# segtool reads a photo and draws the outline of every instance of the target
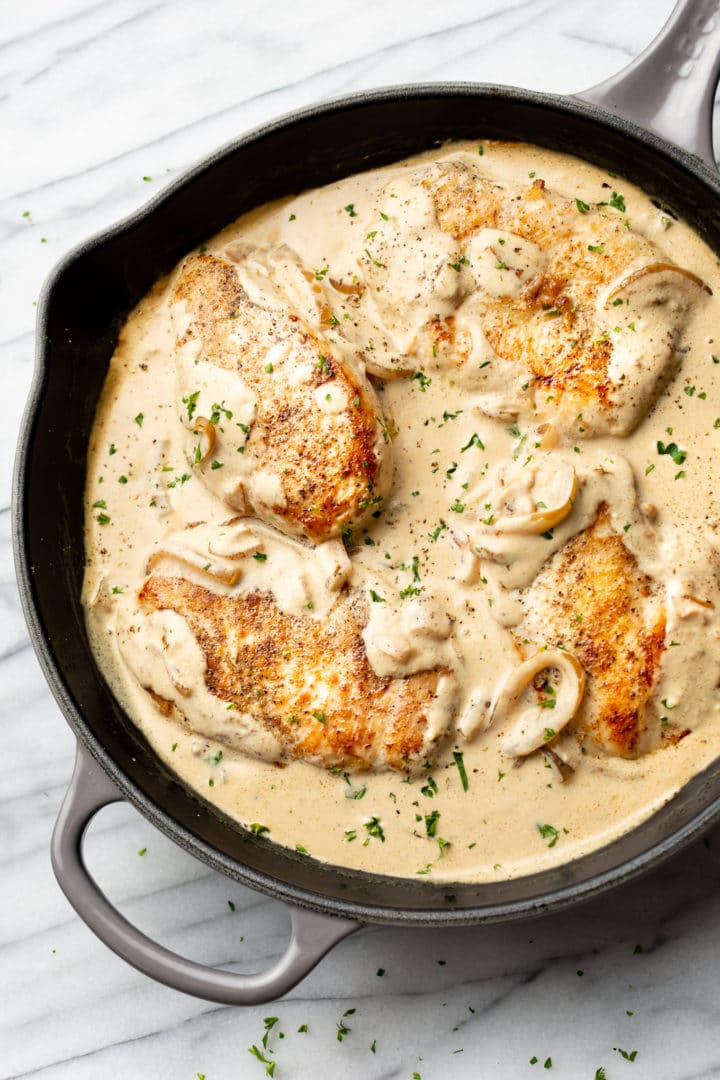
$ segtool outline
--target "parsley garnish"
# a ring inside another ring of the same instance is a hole
[[[551,824],[537,824],[537,828],[540,834],[543,839],[549,839],[548,848],[553,848],[556,844],[559,838],[559,830]]]
[[[182,398],[182,403],[186,405],[188,421],[191,421],[197,408],[197,401],[201,390],[197,390],[187,396]]]
[[[464,791],[467,792],[469,787],[468,779],[464,763],[463,753],[458,751],[454,751],[453,754],[454,761],[458,769],[459,774],[462,786]]]
[[[657,442],[657,451],[659,455],[670,455],[675,464],[680,465],[686,460],[687,452],[681,449],[673,442],[666,444],[659,440]]]
[[[464,445],[460,450],[461,453],[466,451],[473,446],[476,446],[478,449],[483,450],[485,449],[485,445],[480,438],[477,433],[473,433],[473,434],[467,444]]]
[[[383,843],[385,840],[384,832],[378,817],[373,817],[364,823],[364,826],[368,834],[368,839],[366,839],[365,844],[369,842],[369,837],[380,839]]]

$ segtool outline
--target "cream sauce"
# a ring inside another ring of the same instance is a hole
[[[582,418],[559,432],[521,418],[527,393],[520,376],[479,376],[494,355],[473,314],[477,292],[509,297],[545,267],[542,249],[503,230],[476,231],[461,257],[452,238],[436,229],[427,193],[419,192],[412,173],[430,154],[256,210],[209,241],[209,252],[238,260],[245,289],[256,303],[291,303],[357,365],[356,348],[362,346],[370,373],[423,370],[423,378],[398,378],[381,384],[380,399],[393,440],[395,474],[389,503],[348,558],[338,540],[313,548],[243,515],[242,486],[253,488],[254,499],[278,505],[281,477],[242,472],[243,427],[251,425],[255,398],[237,377],[210,365],[193,349],[175,359],[175,341],[184,312],[169,307],[169,282],[160,282],[126,320],[99,405],[87,460],[85,605],[93,650],[114,694],[170,768],[222,812],[316,858],[363,869],[435,880],[494,880],[526,874],[579,856],[613,839],[654,812],[720,752],[720,593],[714,571],[719,502],[714,464],[720,437],[720,341],[715,339],[720,303],[719,261],[686,224],[666,218],[640,190],[579,160],[530,146],[489,143],[479,159],[476,143],[448,147],[443,157],[472,156],[485,178],[512,188],[542,176],[548,188],[592,207],[620,188],[631,228],[709,284],[714,294],[697,301],[693,282],[658,279],[618,316],[611,305],[607,330],[628,342],[613,357],[626,384],[646,359],[662,367],[671,351],[677,372],[645,419],[624,437],[584,430]],[[278,768],[278,740],[236,712],[229,743],[227,707],[205,689],[205,658],[180,615],[166,611],[140,620],[135,596],[147,573],[175,569],[220,593],[272,591],[281,610],[323,620],[346,583],[367,593],[369,618],[362,637],[375,672],[398,677],[442,664],[450,668],[429,723],[432,738],[454,717],[455,729],[433,770],[409,777],[393,772],[342,776],[299,761]],[[551,554],[593,521],[601,502],[639,565],[666,592],[668,627],[662,675],[653,696],[676,730],[691,729],[677,744],[654,747],[634,761],[581,753],[572,735],[560,733],[555,748],[576,770],[563,782],[555,765],[536,752],[513,768],[511,725],[492,713],[502,684],[519,663],[509,630],[523,618],[522,593]],[[232,473],[193,460],[198,438],[181,400],[198,391],[204,404],[221,403],[233,413],[233,424],[217,424],[217,438],[237,466]],[[452,313],[472,337],[471,356],[461,373],[422,349],[422,328],[429,318]],[[337,332],[320,325],[316,296],[299,264],[311,269],[317,281],[369,282],[362,299],[330,291]],[[186,730],[157,710],[141,684],[180,704],[189,722]],[[687,317],[679,351],[667,333],[668,304]],[[683,463],[657,451],[657,441],[683,448]],[[223,735],[222,742],[192,734],[193,723]],[[592,223],[579,213],[577,226],[592,243]],[[333,403],[322,386],[317,408],[332,411]],[[461,754],[468,783],[465,791],[454,754]],[[647,412],[647,382],[637,389]]]

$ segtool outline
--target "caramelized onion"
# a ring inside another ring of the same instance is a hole
[[[545,745],[567,725],[577,712],[584,694],[585,678],[582,667],[572,654],[558,649],[548,649],[538,653],[510,671],[498,688],[490,712],[491,723],[510,721],[500,741],[501,751],[510,757],[523,757]],[[551,710],[539,702],[520,711],[512,723],[512,718],[523,695],[539,673],[555,669],[559,672],[560,678]]]

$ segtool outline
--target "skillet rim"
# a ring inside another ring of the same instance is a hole
[[[691,173],[720,198],[720,177],[698,157],[635,123],[579,98],[499,85],[470,82],[404,84],[354,93],[295,110],[256,126],[190,166],[140,208],[74,247],[56,264],[44,284],[38,303],[34,372],[20,426],[12,483],[12,542],[21,603],[33,648],[54,698],[74,734],[128,801],[173,841],[212,868],[264,894],[307,909],[370,923],[421,925],[472,925],[531,917],[550,909],[557,910],[593,897],[634,878],[665,861],[699,837],[720,818],[720,794],[685,824],[639,854],[592,877],[527,897],[478,907],[428,909],[364,904],[308,890],[248,866],[201,839],[150,797],[119,767],[101,740],[93,733],[69,689],[58,661],[41,627],[29,555],[26,480],[30,466],[30,449],[49,373],[48,326],[55,291],[65,275],[79,259],[148,220],[177,193],[233,155],[256,142],[308,120],[370,105],[431,98],[471,97],[481,100],[503,99],[578,116],[623,137],[643,142],[651,152],[669,159],[676,166]],[[407,879],[355,871],[365,877],[399,885]],[[430,887],[447,891],[455,886],[452,882],[437,882]],[[626,832],[605,847],[620,844]]]

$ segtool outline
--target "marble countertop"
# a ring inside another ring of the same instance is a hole
[[[34,303],[48,270],[75,243],[133,211],[191,163],[243,131],[290,109],[355,90],[400,82],[477,79],[568,93],[595,83],[626,64],[654,34],[672,7],[672,0],[573,0],[465,0],[348,4],[320,0],[217,0],[39,0],[21,5],[0,1],[0,237],[0,346],[6,418],[0,429],[0,705],[4,738],[0,763],[0,826],[3,900],[0,929],[0,1077],[40,1077],[55,1080],[125,1077],[222,1080],[263,1077],[266,1067],[247,1052],[262,1041],[267,1016],[279,1017],[266,1038],[277,1080],[338,1076],[365,1080],[530,1077],[548,1073],[563,1080],[696,1080],[720,1076],[717,976],[720,947],[720,829],[647,878],[582,907],[530,923],[457,930],[374,929],[342,942],[298,988],[276,1004],[240,1009],[212,1006],[153,983],[110,953],[77,918],[53,879],[48,853],[50,833],[72,769],[74,744],[32,653],[17,598],[10,541],[10,477],[17,430],[33,367]],[[207,870],[163,837],[133,809],[122,803],[102,811],[88,833],[87,860],[103,886],[132,921],[173,949],[209,963],[241,962],[247,970],[265,967],[282,950],[288,919],[282,906]]]

